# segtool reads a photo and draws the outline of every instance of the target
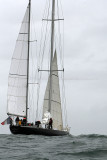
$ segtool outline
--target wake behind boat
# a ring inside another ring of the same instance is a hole
[[[43,110],[41,113],[42,117],[41,121],[37,121],[37,113],[35,119],[36,121],[34,125],[34,123],[27,122],[29,121],[28,114],[30,106],[29,105],[29,83],[30,85],[29,78],[30,71],[29,67],[30,63],[29,64],[30,50],[30,35],[31,7],[31,0],[29,0],[29,3],[24,17],[18,37],[16,44],[16,45],[12,59],[9,75],[8,96],[8,114],[11,120],[10,129],[10,131],[14,134],[25,134],[27,135],[32,134],[37,135],[56,136],[60,136],[69,134],[69,130],[67,126],[66,125],[64,130],[63,122],[62,105],[60,93],[59,75],[58,74],[59,71],[63,73],[64,69],[58,70],[57,55],[57,51],[54,44],[55,37],[54,33],[55,29],[55,21],[58,21],[62,19],[56,19],[55,16],[55,0],[52,0],[52,6],[51,19],[46,19],[46,21],[50,21],[51,25],[51,33],[50,60],[50,66],[48,70],[37,70],[40,72],[45,72],[43,71],[49,72],[49,75],[47,84],[44,97]]]

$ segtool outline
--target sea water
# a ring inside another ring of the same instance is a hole
[[[86,135],[74,136],[68,135],[70,136],[50,137],[45,136],[27,135],[15,135],[9,134],[11,135],[0,135],[0,159],[3,160],[107,160],[107,136],[101,135]]]

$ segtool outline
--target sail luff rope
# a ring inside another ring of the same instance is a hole
[[[65,85],[64,78],[65,80],[64,76],[64,72],[62,73],[63,85],[62,83],[63,91],[63,95],[64,99],[63,100],[64,102],[63,107],[65,111],[64,110],[65,118],[65,123],[66,127],[68,123],[67,120],[67,111],[66,102],[65,89]],[[63,69],[64,67],[64,45],[65,47],[64,42],[64,20],[63,22],[63,48],[62,55],[62,59]]]
[[[61,38],[60,25],[60,21],[58,21],[58,25],[59,39],[59,47],[60,59],[61,67],[64,68],[63,64],[63,60],[62,53],[63,55],[62,50],[62,42]],[[63,109],[64,103],[63,95],[64,97],[63,93],[63,89],[62,88],[61,101],[62,115],[62,117],[63,117],[64,107]],[[58,16],[58,20],[59,18],[59,3],[58,2],[60,1],[57,0],[57,4]],[[62,127],[63,127],[64,123],[64,119],[62,118]],[[62,79],[63,72],[60,73]],[[62,86],[63,88],[63,84],[62,82]],[[63,18],[63,17],[62,16],[62,18]]]
[[[63,75],[63,80],[64,92],[64,103],[65,115],[65,120],[66,126],[68,124],[67,117],[67,113],[66,102],[65,89],[64,77],[64,73]]]

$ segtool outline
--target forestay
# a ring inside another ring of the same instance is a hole
[[[53,121],[53,128],[56,129],[61,130],[63,129],[62,116],[61,104],[60,93],[59,80],[58,73],[57,58],[56,51],[52,62],[52,87],[51,103],[51,114]],[[49,77],[46,89],[44,98],[43,111],[43,118],[45,118],[44,115],[49,109],[49,96],[50,80],[50,75]]]
[[[27,89],[27,82],[28,74],[27,76],[28,54],[28,30],[29,12],[29,4],[28,6],[23,20],[16,44],[14,52],[12,59],[9,75],[8,90],[8,114],[13,115],[25,116],[26,114],[26,107]]]

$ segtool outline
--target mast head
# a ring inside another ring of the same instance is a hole
[[[31,2],[31,0],[29,0],[29,5]]]

